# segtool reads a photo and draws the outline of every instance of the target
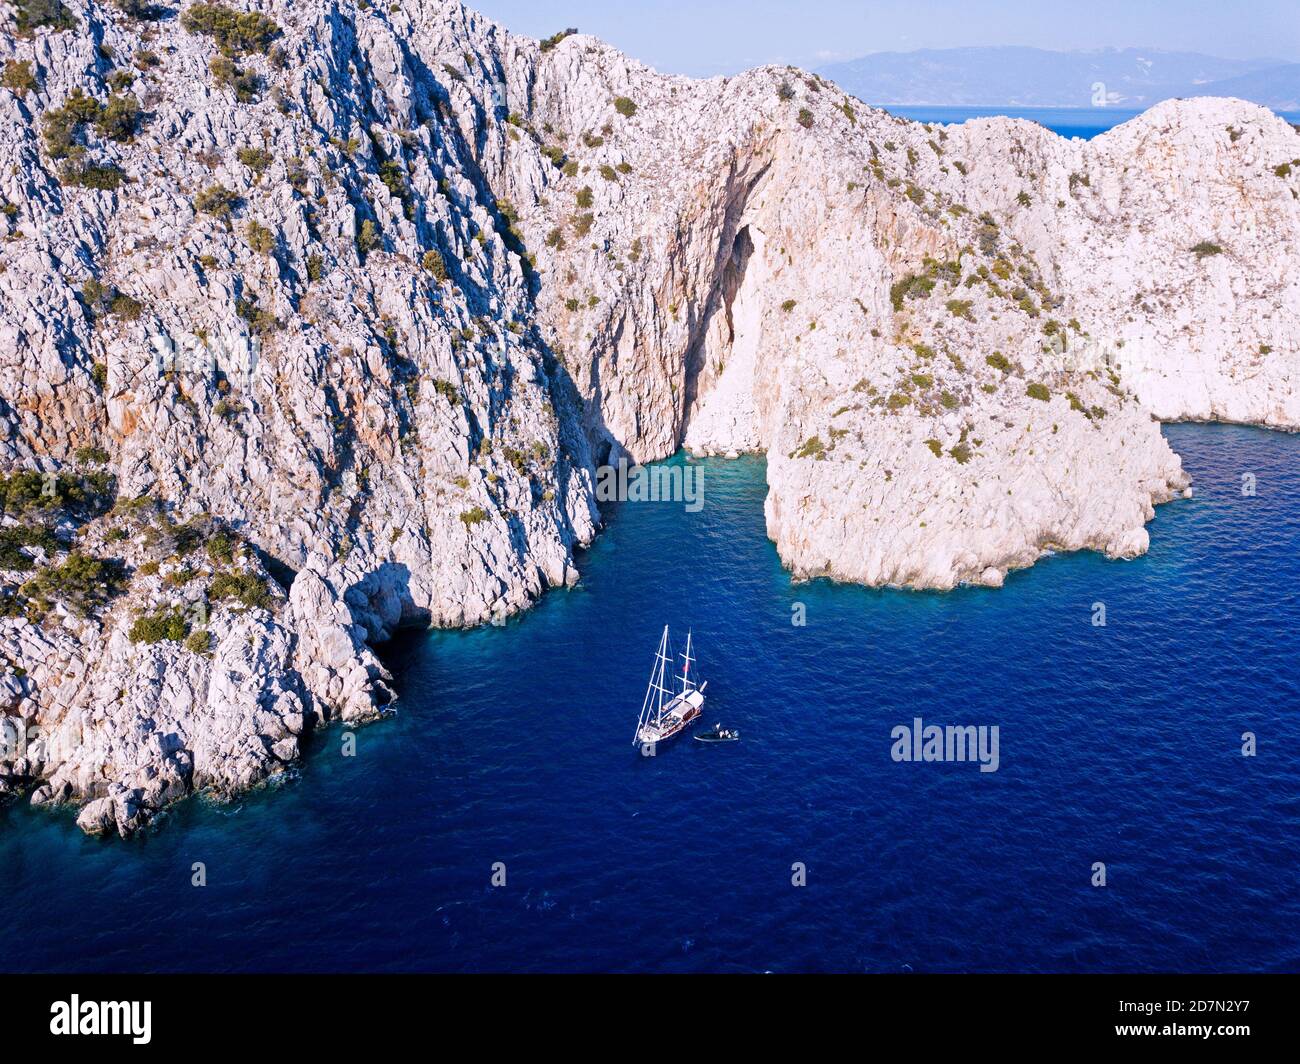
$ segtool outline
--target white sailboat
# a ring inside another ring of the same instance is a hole
[[[675,736],[701,714],[707,682],[697,686],[691,678],[690,672],[693,659],[691,655],[692,643],[689,630],[680,676],[673,667],[668,625],[664,627],[632,745],[652,744]],[[679,683],[680,690],[673,689]]]

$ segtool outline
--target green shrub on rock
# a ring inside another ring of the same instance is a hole
[[[180,609],[164,609],[151,614],[141,614],[134,621],[128,633],[128,637],[132,643],[138,644],[142,643],[151,645],[163,641],[183,641],[190,633],[190,626]]]
[[[446,282],[448,278],[448,272],[443,257],[439,251],[435,250],[426,251],[422,259],[422,267],[430,273],[439,284]]]
[[[123,588],[126,574],[121,562],[114,559],[102,559],[73,550],[62,564],[48,567],[22,586],[22,591],[43,614],[55,600],[64,602],[71,611],[83,617],[89,616],[104,605]]]
[[[136,131],[141,115],[141,108],[136,96],[129,94],[111,95],[94,120],[96,131],[104,138],[116,141],[128,141]]]
[[[262,148],[250,147],[244,147],[237,150],[236,155],[240,163],[246,166],[260,176],[273,162],[273,157],[270,152]]]
[[[219,573],[213,579],[208,593],[213,601],[233,599],[250,608],[269,608],[271,601],[268,585],[263,578],[254,573],[242,572],[238,573]]]
[[[213,38],[223,53],[231,57],[250,52],[266,54],[272,41],[281,33],[278,24],[269,17],[257,12],[243,12],[222,4],[199,3],[189,7],[182,13],[181,24],[190,34],[202,34]]]
[[[8,0],[14,9],[16,33],[20,36],[30,36],[33,30],[40,27],[47,27],[57,32],[76,28],[79,23],[70,10],[59,0]]]
[[[219,217],[226,217],[239,202],[239,196],[231,190],[221,185],[217,184],[208,187],[197,194],[193,201],[193,206],[196,211]]]
[[[0,75],[0,86],[9,89],[20,97],[24,97],[28,91],[37,91],[38,83],[29,61],[10,60],[5,63],[3,71]]]

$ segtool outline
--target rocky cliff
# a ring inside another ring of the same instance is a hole
[[[184,793],[234,794],[293,763],[303,731],[329,719],[369,720],[392,698],[371,646],[402,624],[469,625],[522,608],[544,589],[575,580],[573,551],[596,534],[596,467],[693,451],[768,454],[767,528],[794,573],[915,587],[995,584],[1051,547],[1140,554],[1153,508],[1188,485],[1154,418],[1217,418],[1297,427],[1295,238],[1300,229],[1300,135],[1268,111],[1232,100],[1171,101],[1092,143],[1065,141],[1028,122],[995,119],[932,129],[874,111],[817,77],[784,67],[702,82],[659,75],[583,34],[522,39],[450,0],[408,0],[386,9],[329,0],[226,6],[7,0],[0,8],[0,414],[3,715],[0,790],[42,803],[82,802],[82,827],[131,833]]]

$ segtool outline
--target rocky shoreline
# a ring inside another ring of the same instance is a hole
[[[1008,118],[929,127],[874,111],[813,74],[776,67],[705,81],[660,75],[585,34],[523,39],[451,0],[415,0],[390,10],[324,2],[147,6],[128,1],[44,5],[41,25],[23,0],[0,9],[0,143],[13,163],[0,174],[1,701],[0,797],[79,805],[83,830],[130,835],[187,793],[237,794],[295,763],[302,734],[329,720],[372,720],[392,700],[390,678],[370,648],[402,625],[473,625],[526,608],[544,590],[575,582],[574,551],[596,536],[599,467],[675,453],[768,455],[767,529],[791,573],[907,587],[995,585],[1051,548],[1142,554],[1153,508],[1189,485],[1156,420],[1195,418],[1300,428],[1296,341],[1300,333],[1300,135],[1273,113],[1235,100],[1169,101],[1087,144]]]

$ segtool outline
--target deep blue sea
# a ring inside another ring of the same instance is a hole
[[[408,635],[389,650],[402,693],[398,718],[358,730],[356,757],[343,758],[341,729],[322,733],[295,779],[228,807],[186,802],[153,835],[128,842],[85,839],[70,818],[12,807],[0,815],[0,970],[297,971],[617,971],[1290,970],[1300,969],[1300,683],[1300,437],[1232,426],[1183,425],[1165,429],[1195,479],[1196,497],[1157,508],[1149,555],[1120,563],[1089,553],[1055,556],[1010,577],[1003,589],[920,593],[790,581],[763,529],[764,464],[756,458],[705,461],[705,507],[693,515],[672,504],[623,503],[581,563],[582,581],[501,628]],[[741,743],[710,747],[683,737],[643,759],[630,741],[662,624],[692,626],[709,697],[705,718],[741,729]],[[1000,770],[982,775],[975,765],[892,762],[890,730],[919,716],[928,723],[1000,726]],[[1106,863],[1107,886],[1090,886],[1094,861]],[[193,862],[206,864],[208,886],[191,886]],[[1241,756],[1244,731],[1257,735],[1257,757]],[[1242,473],[1256,475],[1257,495],[1241,495]],[[505,863],[505,886],[490,886],[493,863]],[[1091,624],[1095,602],[1106,604],[1107,626]],[[806,606],[806,627],[791,625],[794,604]],[[792,886],[794,864],[806,867],[807,886]]]
[[[1089,139],[1137,116],[1141,111],[1102,107],[1095,108],[997,107],[951,107],[945,106],[884,104],[879,106],[892,114],[918,122],[941,124],[961,123],[971,118],[998,116],[1028,119],[1045,126],[1062,136]],[[1300,123],[1300,113],[1277,112],[1292,124]]]

